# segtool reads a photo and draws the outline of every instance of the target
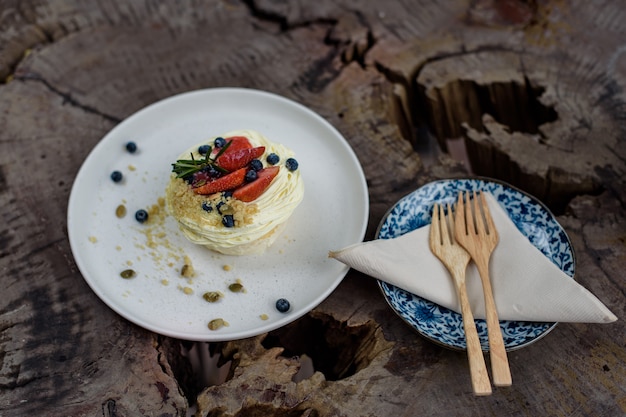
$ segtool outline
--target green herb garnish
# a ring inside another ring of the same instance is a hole
[[[232,141],[228,141],[213,158],[211,157],[212,149],[210,146],[204,158],[197,160],[194,158],[193,153],[190,153],[191,159],[180,159],[172,164],[172,171],[176,174],[176,178],[184,178],[211,166],[218,171],[225,173],[228,171],[218,165],[216,161],[226,150],[230,145]]]

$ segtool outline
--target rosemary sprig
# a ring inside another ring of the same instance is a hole
[[[204,170],[205,168],[212,167],[218,171],[225,173],[228,171],[216,164],[216,161],[226,150],[230,145],[232,141],[228,141],[215,156],[211,157],[212,149],[210,146],[204,158],[199,160],[195,159],[193,153],[190,153],[191,159],[180,159],[172,164],[172,171],[176,174],[176,178],[184,178],[194,174],[195,173]]]

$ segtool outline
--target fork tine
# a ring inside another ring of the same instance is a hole
[[[440,223],[439,216],[439,206],[436,202],[433,207],[432,219],[431,223],[430,232],[431,244],[433,240],[438,244],[441,244],[441,239],[439,223]]]
[[[455,218],[457,227],[462,227],[467,235],[467,222],[465,217],[466,215],[466,211],[464,205],[463,196],[463,192],[458,192],[456,212]]]
[[[491,235],[498,236],[497,230],[495,227],[484,193],[480,191],[480,202],[486,223],[487,227],[487,233]]]
[[[484,236],[486,233],[485,225],[483,221],[483,216],[481,212],[477,195],[476,191],[474,189],[473,194],[473,206],[474,232],[480,236]],[[469,194],[468,196],[468,206],[469,204]]]
[[[447,218],[446,218],[443,205],[439,205],[439,214],[440,222],[439,222],[441,229],[442,243],[445,245],[449,245],[451,244],[450,235],[447,225]]]

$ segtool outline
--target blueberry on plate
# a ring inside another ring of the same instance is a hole
[[[123,178],[123,174],[119,171],[115,170],[117,171],[113,171],[110,176],[112,180],[113,181],[117,183],[121,181]]]
[[[125,147],[126,147],[126,150],[130,153],[135,153],[137,150],[137,146],[135,142],[130,141],[130,142],[127,143]]]
[[[289,301],[283,298],[281,298],[276,301],[276,308],[279,312],[283,313],[287,312],[290,308],[290,304]]]
[[[143,209],[138,209],[135,214],[135,218],[139,223],[143,223],[147,221],[148,219],[148,213],[147,211]]]

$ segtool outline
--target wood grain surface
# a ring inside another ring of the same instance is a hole
[[[111,0],[0,0],[0,385],[0,416],[235,416],[626,416],[626,209],[626,3],[549,0],[389,1],[220,0],[179,2]],[[269,91],[303,103],[334,125],[352,145],[366,173],[371,205],[366,239],[372,239],[379,221],[396,200],[433,179],[480,175],[501,179],[540,198],[555,213],[572,240],[577,262],[576,279],[607,305],[620,319],[608,325],[562,324],[535,344],[508,354],[514,383],[484,398],[472,395],[465,353],[448,350],[420,338],[390,310],[372,279],[352,270],[333,294],[303,318],[281,329],[249,339],[209,345],[174,340],[144,330],[117,316],[89,289],[75,265],[67,237],[66,207],[74,177],[88,153],[108,131],[134,112],[158,100],[186,91],[223,86],[247,87]],[[202,349],[219,358],[224,377],[215,383],[201,378],[185,351]],[[299,373],[305,357],[312,360],[314,372]]]

